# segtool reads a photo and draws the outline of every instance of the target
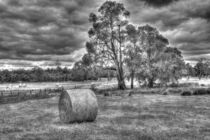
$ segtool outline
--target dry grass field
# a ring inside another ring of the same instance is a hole
[[[166,95],[168,96],[154,94],[150,95],[141,94],[128,97],[113,96],[111,97],[105,97],[101,95],[97,95],[99,106],[99,110],[97,118],[95,122],[89,123],[64,124],[60,122],[58,114],[58,97],[48,98],[50,99],[31,100],[19,103],[0,105],[0,140],[87,140],[155,140],[210,140],[210,96],[190,96],[184,97],[177,95]]]

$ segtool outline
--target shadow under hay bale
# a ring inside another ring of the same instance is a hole
[[[59,112],[60,120],[65,123],[69,123],[89,121],[94,121],[96,118],[98,111],[98,106],[97,99],[94,92],[92,90],[88,89],[74,89],[70,90],[67,90],[62,92],[60,96],[59,103]]]

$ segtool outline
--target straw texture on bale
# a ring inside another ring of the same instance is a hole
[[[98,106],[97,99],[94,92],[92,90],[88,89],[73,89],[71,90],[65,90],[61,93],[59,101],[59,112],[60,120],[65,123],[69,123],[89,121],[94,121],[96,118],[98,111]]]

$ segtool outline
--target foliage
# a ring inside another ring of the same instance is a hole
[[[118,87],[121,89],[125,89],[124,74],[123,63],[124,57],[124,53],[123,51],[125,47],[124,42],[125,44],[125,28],[128,22],[127,19],[128,15],[129,17],[129,12],[127,11],[122,3],[118,3],[114,1],[105,1],[98,10],[98,15],[94,14],[96,13],[91,13],[89,17],[89,20],[92,24],[92,26],[88,32],[90,40],[89,44],[88,42],[88,47],[89,53],[91,49],[91,54],[93,54],[96,61],[104,65],[108,65],[115,66],[117,71]]]
[[[71,71],[70,69],[57,67],[56,69],[47,69],[45,70],[41,68],[37,67],[34,68],[30,70],[26,70],[22,69],[11,71],[6,70],[0,71],[0,82],[17,82],[21,81],[26,82],[39,82],[56,81],[67,81],[72,80],[71,75]]]
[[[90,40],[87,42],[86,46],[88,54],[93,58],[96,63],[100,63],[102,65],[110,65],[116,68],[118,84],[118,89],[125,89],[125,84],[124,80],[125,76],[131,79],[131,88],[133,88],[133,82],[135,77],[140,81],[144,81],[149,87],[153,87],[153,85],[156,80],[160,80],[162,83],[173,82],[177,81],[178,78],[180,78],[182,69],[184,64],[181,53],[178,49],[174,48],[168,47],[169,41],[165,37],[161,35],[157,29],[149,25],[141,26],[137,28],[133,25],[128,23],[127,17],[131,14],[125,9],[123,4],[112,1],[105,1],[102,5],[98,10],[99,14],[91,13],[88,20],[92,23],[92,26],[88,32]]]
[[[127,76],[128,79],[131,79],[131,88],[133,88],[133,84],[135,75],[137,69],[139,69],[141,64],[143,63],[142,60],[142,50],[139,44],[138,43],[139,34],[138,31],[134,25],[130,24],[126,26],[127,38],[127,43],[125,51],[126,57],[125,56],[125,61],[127,68],[128,71]]]
[[[161,35],[157,29],[149,25],[141,26],[140,25],[137,29],[136,27],[132,25],[128,25],[126,29],[127,29],[127,31],[128,37],[127,35],[128,43],[126,53],[127,56],[125,61],[130,75],[131,81],[131,88],[133,83],[133,79],[134,75],[141,83],[142,81],[149,87],[153,87],[154,81],[158,80],[163,84],[165,84],[169,82],[177,82],[178,78],[180,78],[182,74],[182,69],[184,66],[184,62],[182,58],[181,52],[176,48],[169,47],[167,46],[169,43],[167,39]]]
[[[74,65],[76,65],[76,69],[75,67],[72,69],[58,67],[55,69],[44,69],[37,67],[34,68],[29,70],[21,69],[11,71],[7,70],[4,70],[0,71],[0,81],[1,83],[10,82],[49,82],[68,81],[76,81],[93,80],[97,80],[98,78],[105,77],[114,77],[115,75],[115,71],[112,70],[109,74],[108,74],[107,70],[100,68],[102,69],[97,68],[94,72],[93,69],[89,69],[85,70],[81,66],[80,62],[79,62]]]
[[[177,83],[179,78],[181,78],[182,74],[182,71],[185,66],[184,60],[182,59],[181,52],[176,48],[167,47],[166,49],[165,47],[164,56],[163,54],[161,61],[157,64],[161,64],[159,66],[159,77],[158,77],[162,83],[166,85],[168,82]]]
[[[193,66],[188,63],[186,65],[185,63],[185,68],[186,72],[185,75],[188,76],[189,79],[189,76],[193,76],[191,77],[196,76],[196,73],[194,72],[196,72]]]
[[[210,71],[209,64],[207,60],[203,58],[201,58],[194,67],[196,75],[196,76],[200,78],[206,76],[210,74],[210,73],[207,73]]]

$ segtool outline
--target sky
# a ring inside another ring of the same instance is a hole
[[[75,62],[80,60],[85,52],[85,42],[88,41],[88,30],[91,26],[88,20],[89,13],[93,12],[97,13],[97,10],[102,3],[107,0],[0,0],[0,69],[15,69],[22,68],[29,69],[37,66],[45,68],[54,67],[56,61],[60,61],[61,65],[71,68]],[[156,27],[170,42],[170,46],[179,48],[184,56],[185,61],[194,65],[199,58],[204,58],[210,60],[210,0],[115,0],[122,3],[123,3],[128,11],[130,11],[130,21],[136,25],[141,25],[150,24]]]

